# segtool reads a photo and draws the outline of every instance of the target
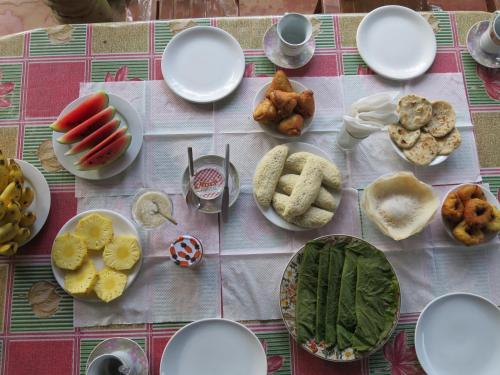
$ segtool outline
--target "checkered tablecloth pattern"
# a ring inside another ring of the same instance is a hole
[[[59,26],[52,29],[41,29],[0,39],[0,148],[7,156],[21,158],[33,164],[44,174],[51,188],[52,204],[49,218],[42,232],[13,258],[0,258],[0,373],[11,375],[45,374],[60,375],[84,374],[88,355],[96,344],[108,337],[121,336],[132,338],[144,348],[150,360],[150,374],[158,375],[161,355],[166,342],[183,324],[171,323],[85,328],[73,328],[73,300],[59,288],[55,290],[61,297],[57,313],[49,318],[36,317],[26,295],[33,284],[43,280],[56,284],[50,269],[50,251],[53,239],[61,226],[76,213],[75,178],[63,170],[55,171],[46,159],[40,160],[40,150],[47,146],[52,133],[48,127],[68,102],[78,97],[81,82],[120,81],[133,79],[148,80],[162,80],[160,65],[163,49],[175,33],[194,25],[210,25],[220,27],[233,35],[244,49],[246,62],[245,77],[271,76],[277,68],[265,57],[262,48],[262,37],[270,25],[277,22],[277,17],[243,18],[182,20],[163,22]],[[496,196],[500,185],[500,72],[477,66],[464,46],[468,29],[476,22],[490,18],[488,13],[460,12],[454,13],[438,12],[427,14],[436,31],[439,52],[429,72],[458,72],[463,74],[479,155],[482,177]],[[302,350],[290,339],[281,321],[245,322],[266,345],[269,373],[302,375],[343,374],[424,374],[417,364],[413,343],[413,334],[418,314],[402,315],[394,336],[385,347],[365,361],[343,365],[329,363],[315,358]],[[291,76],[307,76],[311,77],[372,74],[356,51],[355,34],[362,15],[317,15],[312,18],[316,31],[316,53],[311,62],[303,68],[287,72]]]

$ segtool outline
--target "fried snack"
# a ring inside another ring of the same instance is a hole
[[[285,118],[291,115],[297,105],[297,100],[299,96],[296,92],[287,92],[279,90],[274,90],[269,94],[269,98],[276,108],[277,109],[278,117],[281,119]]]
[[[476,198],[474,198],[467,201],[464,206],[464,219],[467,224],[472,226],[479,227],[483,227],[487,225],[493,218],[493,211],[491,205],[486,201]]]
[[[290,197],[283,213],[285,217],[292,218],[304,214],[315,201],[319,193],[323,177],[323,173],[321,168],[313,158],[309,158],[306,162],[297,182],[294,187],[290,195]]]
[[[270,93],[273,91],[278,90],[286,92],[293,92],[293,88],[286,74],[281,70],[277,70],[275,74],[271,83],[266,91],[266,96],[269,97]]]
[[[275,190],[283,170],[288,153],[288,147],[284,145],[279,145],[267,152],[257,165],[253,179],[253,191],[257,201],[262,207],[267,208],[270,206],[273,196]]]
[[[471,199],[478,198],[476,199],[486,200],[484,193],[479,185],[470,184],[466,184],[456,191],[458,195],[464,204],[469,200]]]
[[[443,204],[441,212],[443,217],[448,220],[455,223],[461,221],[463,218],[464,211],[464,207],[463,203],[459,197],[456,192],[450,192],[446,198]]]
[[[493,217],[491,221],[486,225],[486,230],[490,232],[496,232],[500,231],[500,209],[499,209],[494,206],[492,206],[493,212]]]
[[[463,219],[453,230],[453,234],[456,239],[468,246],[480,244],[484,241],[484,234],[481,229],[470,225]]]
[[[278,118],[277,109],[273,104],[270,99],[266,98],[261,102],[259,103],[254,112],[253,115],[254,120],[261,122],[275,122]]]
[[[290,136],[300,136],[304,125],[304,118],[299,114],[294,114],[282,120],[278,125],[277,130],[281,133]]]
[[[312,90],[305,90],[298,96],[297,106],[294,110],[305,118],[313,117],[315,110],[315,106],[314,95]]]

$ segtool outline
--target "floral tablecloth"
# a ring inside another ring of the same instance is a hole
[[[53,121],[66,104],[78,96],[81,82],[141,80],[162,80],[160,65],[162,51],[174,34],[193,25],[212,25],[222,28],[235,36],[245,51],[246,64],[245,77],[272,76],[276,68],[264,55],[261,44],[263,35],[276,17],[245,18],[202,19],[164,22],[59,26],[52,29],[33,31],[0,39],[0,148],[7,156],[21,158],[33,164],[44,174],[51,188],[52,204],[49,218],[41,233],[12,259],[0,258],[0,373],[12,375],[37,374],[84,374],[87,358],[94,346],[105,338],[123,336],[131,338],[144,348],[150,361],[150,374],[158,374],[161,355],[166,342],[184,324],[168,323],[88,328],[73,328],[73,299],[57,287],[50,268],[50,251],[53,239],[60,227],[76,213],[75,178],[59,166],[53,156],[48,125]],[[430,73],[463,73],[478,149],[482,178],[497,195],[500,184],[500,72],[477,66],[464,46],[468,29],[477,21],[490,18],[488,13],[455,13],[437,12],[426,16],[436,32],[438,52]],[[268,355],[268,373],[273,374],[390,374],[394,375],[423,374],[417,362],[413,342],[414,329],[418,314],[404,314],[395,332],[383,349],[366,360],[351,364],[333,364],[319,360],[302,350],[291,340],[281,321],[245,322],[262,341]],[[307,76],[311,77],[374,74],[365,65],[356,50],[355,34],[362,15],[318,15],[313,18],[317,50],[309,65],[289,73],[293,76]]]

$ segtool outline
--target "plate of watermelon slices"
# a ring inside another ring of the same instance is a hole
[[[55,154],[61,165],[71,173],[83,179],[98,180],[110,178],[124,171],[136,158],[142,146],[143,138],[143,129],[141,119],[138,113],[129,102],[119,96],[99,91],[76,99],[65,108],[55,122],[50,126],[53,131],[52,139]]]

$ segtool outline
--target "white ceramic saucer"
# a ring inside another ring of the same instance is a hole
[[[268,29],[265,34],[263,40],[263,46],[265,54],[271,62],[280,67],[291,69],[296,69],[305,65],[310,61],[314,54],[315,48],[315,42],[314,37],[311,37],[310,42],[306,43],[304,51],[297,56],[287,56],[282,53],[280,47],[280,40],[277,31],[277,25],[275,24]]]
[[[416,12],[406,7],[391,5],[377,8],[365,16],[358,27],[356,37],[357,47],[361,56],[368,66],[377,73],[389,79],[406,80],[414,78],[424,73],[433,63],[436,53],[436,40],[433,30],[427,21]]]
[[[207,319],[190,323],[179,330],[168,342],[163,353],[160,365],[160,375],[267,375],[267,361],[265,352],[260,342],[254,333],[240,323],[224,319]]]
[[[500,367],[500,310],[491,302],[481,296],[465,293],[452,293],[438,298],[429,303],[422,312],[417,322],[415,333],[415,348],[420,364],[427,374],[438,375],[470,375],[474,374],[489,375],[498,375]]]
[[[479,22],[472,26],[468,32],[467,39],[467,48],[470,54],[475,61],[481,65],[491,68],[500,68],[500,56],[496,56],[485,52],[480,48],[479,42],[481,37],[487,30],[491,21],[485,20]]]
[[[245,60],[242,48],[234,37],[222,29],[209,26],[197,26],[185,30],[174,36],[165,48],[161,63],[161,69],[165,81],[172,91],[181,97],[192,102],[203,103],[213,102],[223,98],[233,92],[240,83],[243,77],[245,68]]]

